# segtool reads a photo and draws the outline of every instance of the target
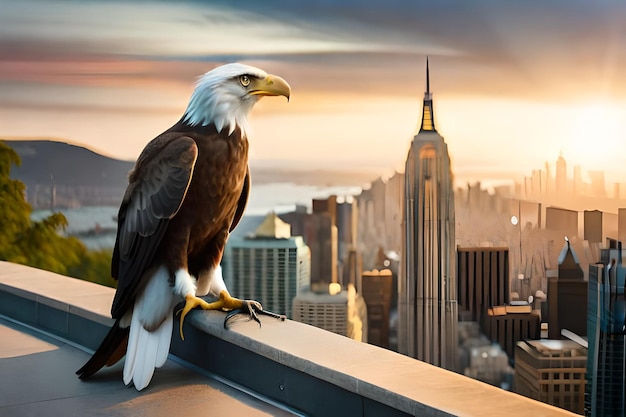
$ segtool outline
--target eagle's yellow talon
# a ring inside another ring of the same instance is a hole
[[[210,304],[202,299],[192,295],[186,295],[185,298],[185,305],[181,311],[180,310],[181,315],[180,322],[180,336],[182,340],[184,340],[183,329],[183,323],[186,316],[191,310],[197,307],[201,307],[203,309],[209,309]]]
[[[209,303],[202,299],[193,295],[185,295],[185,306],[178,312],[181,313],[179,331],[181,340],[184,340],[183,329],[183,323],[186,316],[192,309],[199,307],[204,310],[231,310],[243,308],[244,303],[243,301],[232,297],[225,289],[220,293],[218,301]]]

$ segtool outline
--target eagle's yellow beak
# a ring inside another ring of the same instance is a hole
[[[291,89],[288,83],[282,78],[276,75],[269,74],[263,79],[252,80],[249,94],[261,96],[285,96],[289,102]]]

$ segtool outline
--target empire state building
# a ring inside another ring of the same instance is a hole
[[[453,182],[450,160],[446,143],[435,127],[432,95],[430,91],[428,59],[426,65],[426,90],[423,103],[421,126],[411,145],[406,162],[403,216],[403,250],[399,287],[398,346],[399,352],[437,366],[456,371],[457,343],[457,302],[455,272],[455,219]]]

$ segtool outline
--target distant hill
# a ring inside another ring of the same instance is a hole
[[[129,170],[134,166],[134,161],[124,161],[107,157],[83,147],[61,142],[41,140],[27,141],[4,141],[17,152],[22,161],[21,167],[13,167],[12,173],[13,177],[22,181],[48,184],[52,181],[59,184],[90,186],[104,186],[119,185],[125,187]]]
[[[3,140],[17,152],[22,161],[21,166],[12,168],[11,176],[25,183],[27,188],[27,200],[36,209],[88,206],[118,206],[127,186],[127,175],[134,165],[134,161],[125,161],[107,157],[83,147],[59,141],[45,140]],[[254,184],[283,183],[288,182],[301,185],[328,186],[363,186],[374,180],[378,175],[372,172],[361,172],[338,169],[334,170],[312,170],[252,165],[250,169]]]
[[[55,207],[68,207],[102,205],[119,205],[127,184],[127,174],[134,165],[133,161],[123,161],[103,156],[83,147],[61,142],[45,140],[11,141],[4,141],[18,153],[22,162],[20,166],[12,168],[11,176],[25,183],[27,190],[27,199],[35,209]]]

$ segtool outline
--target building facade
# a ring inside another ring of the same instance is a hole
[[[329,285],[329,291],[322,292],[306,291],[299,294],[293,301],[293,320],[320,328],[362,342],[367,342],[368,338],[367,331],[367,310],[364,300],[356,291],[353,285],[342,291],[340,284],[335,283]],[[330,292],[332,288],[336,288],[336,292]]]
[[[390,312],[393,289],[393,280],[392,271],[388,269],[380,270],[364,271],[362,274],[362,290],[361,292],[367,306],[368,339],[368,343],[389,349]]]
[[[589,266],[588,314],[587,319],[588,353],[585,396],[585,415],[590,417],[611,416],[622,416],[626,414],[626,336],[625,332],[626,314],[625,290],[626,270],[622,264],[622,256],[621,243],[612,239],[608,249],[602,249],[601,263]]]
[[[427,85],[424,99],[421,126],[411,145],[406,162],[403,219],[402,273],[399,280],[398,343],[399,352],[443,368],[455,369],[457,354],[457,289],[455,277],[455,221],[453,181],[450,160],[446,143],[435,127],[432,96],[430,92],[428,62],[427,60],[426,77]]]
[[[495,315],[493,316],[487,315],[483,329],[487,337],[492,341],[499,344],[507,354],[509,358],[514,358],[515,353],[515,349],[517,342],[525,340],[538,340],[541,336],[541,321],[539,315],[534,313],[508,313],[504,315]]]
[[[579,236],[578,225],[578,212],[574,210],[571,210],[554,207],[546,207],[546,220],[545,229],[561,232],[570,239],[576,236]]]
[[[588,284],[584,279],[584,274],[577,255],[571,245],[567,239],[558,259],[558,277],[548,277],[548,292],[547,296],[548,312],[548,335],[550,339],[560,339],[562,328],[581,336],[587,336],[587,325],[586,321],[587,313],[586,309],[581,307],[586,305],[587,299]]]
[[[300,236],[291,237],[289,225],[281,221],[274,213],[270,213],[258,228],[255,235],[239,239],[231,239],[227,244],[222,264],[224,280],[231,293],[246,299],[253,299],[259,301],[265,309],[281,314],[285,314],[288,318],[292,318],[292,300],[301,292],[306,291],[310,288],[311,270],[309,249]]]
[[[584,407],[585,376],[587,357],[587,349],[574,341],[568,340],[544,340],[523,341],[517,342],[515,352],[514,391],[521,395],[577,413],[582,414]]]
[[[502,247],[480,247],[476,248],[457,248],[457,277],[458,299],[460,314],[464,319],[478,322],[482,324],[488,308],[506,304],[509,300],[509,249]]]

